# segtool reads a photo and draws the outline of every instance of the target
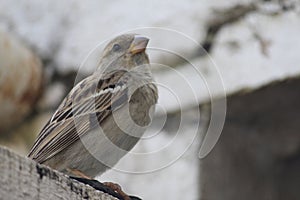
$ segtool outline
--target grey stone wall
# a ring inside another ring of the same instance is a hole
[[[209,156],[201,161],[200,174],[200,188],[202,196],[201,199],[218,200],[251,200],[255,199],[264,200],[275,200],[284,199],[295,200],[300,199],[300,192],[299,188],[300,182],[300,137],[299,133],[300,127],[300,102],[299,104],[300,95],[299,91],[300,85],[300,78],[292,80],[286,81],[269,85],[254,92],[235,95],[228,99],[228,109],[227,116],[223,132],[217,144]]]

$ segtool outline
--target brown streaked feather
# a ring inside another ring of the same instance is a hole
[[[87,133],[103,122],[103,120],[115,110],[125,105],[128,101],[128,88],[124,87],[112,94],[110,90],[112,90],[118,86],[126,86],[129,78],[129,73],[124,70],[120,70],[116,71],[113,71],[101,77],[95,74],[85,79],[75,86],[63,101],[54,114],[39,134],[28,156],[41,164],[58,153],[65,149]],[[96,123],[90,116],[96,116],[99,123]],[[103,93],[104,90],[108,91]]]

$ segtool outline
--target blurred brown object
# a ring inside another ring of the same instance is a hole
[[[42,83],[42,68],[41,61],[29,50],[7,33],[0,29],[0,106],[0,133],[3,134],[3,131],[21,122],[32,110],[33,106],[40,94]]]

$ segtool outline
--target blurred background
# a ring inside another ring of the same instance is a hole
[[[204,199],[208,200],[261,199],[300,199],[300,136],[299,132],[300,126],[300,65],[300,2],[296,0],[214,0],[156,1],[142,2],[137,0],[117,1],[92,0],[88,1],[71,0],[37,1],[0,0],[0,145],[6,146],[22,155],[26,155],[40,130],[51,116],[61,101],[74,85],[76,81],[80,80],[92,73],[98,58],[98,51],[87,57],[94,48],[115,36],[128,31],[144,34],[150,38],[148,53],[152,62],[162,64],[153,68],[153,74],[159,86],[159,102],[156,115],[145,139],[138,143],[132,152],[150,154],[152,157],[128,155],[115,168],[97,178],[101,181],[110,181],[119,183],[125,191],[145,199]],[[223,125],[224,121],[224,125],[220,139],[218,130],[213,131],[216,137],[210,146],[214,148],[202,157],[199,153],[210,126]],[[222,102],[216,113],[212,112],[213,101]],[[222,115],[226,110],[225,123]]]

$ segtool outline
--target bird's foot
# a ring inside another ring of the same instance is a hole
[[[104,182],[103,184],[108,187],[115,191],[122,196],[124,200],[131,200],[131,198],[124,192],[119,184],[110,182]]]
[[[117,198],[120,200],[141,200],[140,198],[133,196],[129,196],[124,192],[122,191],[121,187],[117,184],[109,182],[102,183],[96,180],[87,178],[75,177],[71,176],[69,177],[78,181],[89,185],[97,190],[101,191]]]

